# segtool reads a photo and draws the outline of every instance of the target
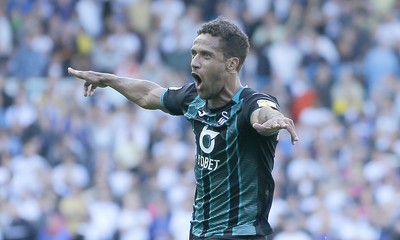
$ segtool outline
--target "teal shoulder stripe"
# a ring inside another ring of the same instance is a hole
[[[172,113],[169,111],[170,110],[166,108],[164,101],[164,96],[168,90],[168,88],[165,88],[160,97],[160,101],[162,108],[161,110],[163,110],[169,113]]]
[[[233,96],[232,100],[237,103],[240,101],[240,95],[243,90],[248,87],[247,85],[238,90],[234,96]]]
[[[198,95],[189,105],[187,110],[184,114],[184,116],[188,119],[193,119],[196,117],[198,110],[205,106],[206,102],[206,101],[201,98]]]

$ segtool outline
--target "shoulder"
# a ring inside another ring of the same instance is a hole
[[[178,94],[186,96],[189,95],[193,95],[197,96],[197,92],[194,83],[189,83],[179,87],[170,87],[166,89],[164,94],[166,93],[175,95]]]
[[[278,101],[276,97],[267,93],[264,93],[258,92],[251,88],[245,88],[242,92],[240,98],[244,101],[247,106],[252,106],[252,108],[260,108],[266,106],[273,107],[271,108],[279,109],[279,105]]]
[[[242,113],[249,123],[251,123],[251,118],[253,114],[254,113],[258,110],[264,107],[270,107],[279,111],[279,104],[276,98],[272,95],[265,93],[258,92],[251,88],[245,88],[242,92],[240,96],[241,101],[243,102]]]
[[[163,108],[164,109],[168,112],[174,115],[178,115],[183,114],[184,110],[185,112],[187,107],[198,95],[194,83],[189,83],[191,84],[187,84],[180,87],[170,87],[165,90],[161,97],[161,101]]]

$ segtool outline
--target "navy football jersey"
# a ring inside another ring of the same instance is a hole
[[[194,83],[190,83],[180,88],[168,88],[161,97],[162,106],[172,115],[182,115],[190,122],[195,135],[196,145],[195,167],[196,189],[193,210],[193,217],[191,221],[191,233],[198,237],[220,236],[225,237],[252,235],[269,235],[272,231],[268,221],[268,216],[271,206],[274,188],[274,183],[271,173],[273,168],[275,151],[278,140],[278,133],[271,136],[261,136],[252,126],[250,120],[251,112],[263,106],[270,106],[274,108],[279,108],[276,98],[268,94],[258,93],[247,87],[240,89],[229,103],[223,107],[216,109],[208,109],[206,101],[198,96]]]

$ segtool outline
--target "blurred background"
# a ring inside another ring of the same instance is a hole
[[[0,3],[0,240],[28,239],[51,240],[85,239],[92,240],[174,240],[187,239],[194,191],[193,165],[195,152],[192,132],[186,120],[159,112],[140,109],[110,89],[99,89],[91,99],[83,97],[83,82],[67,76],[67,67],[108,72],[120,75],[152,80],[163,86],[178,86],[192,81],[189,73],[190,49],[198,27],[204,22],[221,15],[237,24],[250,36],[251,50],[241,74],[242,82],[260,91],[272,94],[279,99],[283,113],[295,120],[300,142],[292,147],[288,134],[282,131],[277,149],[274,171],[276,186],[270,221],[275,231],[272,240],[334,239],[341,240],[400,240],[400,70],[400,0],[215,0],[7,0]]]

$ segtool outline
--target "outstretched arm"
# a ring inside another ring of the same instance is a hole
[[[292,144],[296,144],[299,139],[297,135],[293,121],[289,118],[285,117],[282,113],[270,107],[266,106],[258,109],[253,112],[251,116],[251,123],[254,129],[256,129],[259,134],[267,136],[274,134],[278,132],[282,129],[286,129],[289,133],[291,137]]]
[[[92,71],[81,71],[70,68],[68,68],[68,72],[73,76],[85,81],[84,86],[84,96],[92,96],[94,93],[97,87],[110,87],[114,89],[123,95],[129,100],[135,103],[139,106],[146,109],[159,109],[163,110],[162,105],[160,99],[161,95],[165,89],[157,84],[153,82],[145,80],[129,78],[120,77],[113,74],[96,72]]]

